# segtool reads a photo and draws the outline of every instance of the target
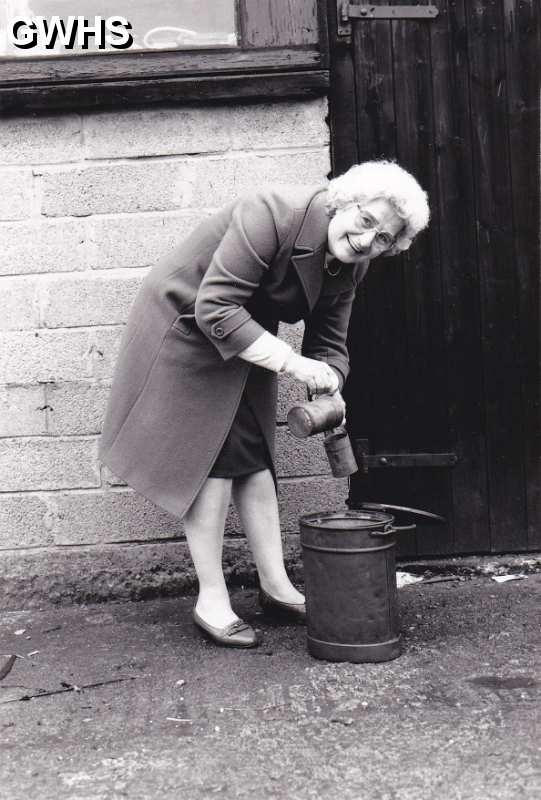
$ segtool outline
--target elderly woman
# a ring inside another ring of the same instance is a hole
[[[256,634],[232,609],[222,570],[223,532],[229,505],[232,497],[256,562],[260,584],[259,602],[266,613],[303,620],[305,614],[304,597],[290,581],[284,567],[273,461],[278,373],[283,372],[315,393],[339,393],[348,374],[347,329],[355,291],[373,258],[401,253],[429,222],[427,197],[414,178],[394,162],[381,161],[358,164],[325,186],[275,186],[234,201],[206,221],[149,272],[131,310],[120,351],[101,440],[101,460],[139,493],[184,521],[187,540],[199,582],[199,594],[193,614],[196,625],[217,644],[246,648],[257,644]],[[301,355],[276,336],[280,321],[292,323],[306,320]]]

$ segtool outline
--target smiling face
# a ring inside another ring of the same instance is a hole
[[[397,236],[404,226],[404,221],[396,212],[392,205],[386,199],[378,198],[363,204],[352,204],[336,211],[335,215],[331,218],[328,229],[328,250],[335,258],[344,263],[353,263],[366,259],[372,259],[385,253],[395,242]]]

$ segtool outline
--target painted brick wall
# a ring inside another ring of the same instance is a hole
[[[0,575],[3,555],[13,571],[20,551],[22,564],[35,563],[42,570],[59,547],[84,548],[90,559],[102,547],[117,543],[143,543],[182,537],[181,524],[121,484],[96,458],[97,440],[122,328],[131,303],[150,264],[183,238],[196,222],[229,199],[266,182],[323,182],[330,168],[325,100],[262,105],[170,108],[6,118],[0,121],[0,288],[2,303],[0,322]],[[295,534],[299,513],[343,502],[345,486],[331,479],[320,441],[295,442],[284,425],[288,405],[302,393],[285,379],[281,380],[278,420],[278,468],[281,479],[280,502],[284,535]],[[301,326],[292,326],[281,332],[293,343],[300,344]],[[239,526],[233,512],[226,528],[230,538],[239,535]]]

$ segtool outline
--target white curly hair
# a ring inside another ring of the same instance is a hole
[[[398,235],[395,244],[384,255],[391,256],[407,250],[418,233],[427,227],[430,217],[427,193],[422,189],[414,177],[395,162],[387,160],[374,160],[355,165],[341,175],[331,180],[328,185],[326,203],[327,211],[331,217],[339,210],[354,203],[363,204],[376,199],[385,199],[392,205],[396,212],[404,221],[404,227]]]

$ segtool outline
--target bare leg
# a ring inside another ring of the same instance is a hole
[[[233,480],[233,498],[236,506],[258,570],[261,586],[273,597],[283,602],[304,604],[304,597],[292,584],[286,572],[283,560],[283,554],[277,501],[273,479],[269,469]]]
[[[231,495],[231,479],[208,478],[184,518],[186,537],[199,583],[199,594],[196,606],[197,613],[210,625],[219,628],[223,628],[239,618],[232,609],[223,573],[222,562],[224,527]]]

